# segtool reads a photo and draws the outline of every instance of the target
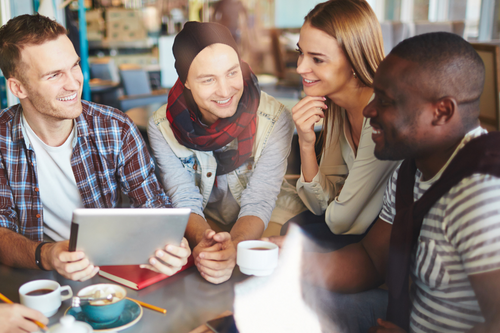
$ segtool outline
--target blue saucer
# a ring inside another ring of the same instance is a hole
[[[143,310],[141,306],[134,301],[125,298],[124,302],[126,302],[123,312],[117,320],[111,323],[105,323],[107,324],[93,322],[88,319],[83,311],[79,308],[73,308],[71,307],[67,309],[65,314],[72,315],[77,321],[81,321],[90,324],[95,332],[119,331],[130,327],[139,321],[143,314]]]

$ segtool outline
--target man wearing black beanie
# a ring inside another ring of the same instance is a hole
[[[204,278],[213,283],[221,283],[230,278],[235,262],[237,245],[240,241],[260,238],[270,221],[281,224],[305,209],[294,188],[283,181],[290,149],[294,126],[291,114],[283,105],[270,96],[260,91],[257,79],[248,65],[239,58],[236,44],[228,29],[220,24],[211,23],[187,22],[181,32],[176,36],[173,47],[176,68],[179,78],[169,94],[168,103],[156,111],[149,124],[148,135],[161,172],[162,183],[174,206],[191,208],[192,212],[185,235],[193,249],[196,265]]]

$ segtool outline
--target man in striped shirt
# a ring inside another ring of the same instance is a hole
[[[169,207],[170,203],[154,174],[154,164],[136,127],[128,117],[116,109],[81,100],[83,77],[75,49],[66,35],[66,29],[54,21],[39,15],[22,15],[11,20],[0,29],[0,67],[13,94],[19,98],[20,103],[0,112],[0,263],[17,267],[53,270],[70,279],[83,281],[95,275],[99,268],[93,266],[81,251],[68,252],[68,242],[72,213],[75,208],[113,208],[120,204],[121,194],[128,196],[132,207],[151,208]],[[149,262],[158,270],[171,276],[186,263],[190,251],[185,238],[180,247],[170,245],[156,252]]]
[[[472,140],[486,133],[479,125],[479,100],[484,84],[484,66],[480,57],[468,43],[458,36],[446,33],[432,33],[411,38],[399,44],[380,65],[374,79],[375,98],[364,110],[364,116],[370,118],[373,129],[372,137],[376,145],[375,154],[379,159],[389,160],[414,159],[417,168],[412,199],[417,200],[441,177],[456,154]],[[416,246],[411,249],[410,271],[413,284],[411,290],[411,310],[408,331],[413,332],[500,332],[500,178],[487,174],[476,173],[462,179],[437,201],[425,215]],[[330,263],[321,276],[311,274],[305,278],[316,283],[326,283],[331,290],[346,293],[355,293],[379,286],[386,278],[391,230],[396,213],[396,190],[399,170],[396,170],[387,187],[382,211],[377,222],[361,242],[331,253],[320,254],[318,259]],[[390,322],[379,319],[378,325],[369,332],[404,332],[405,330]],[[315,269],[317,261],[307,260],[313,267],[304,270]],[[358,313],[364,317],[368,313]]]

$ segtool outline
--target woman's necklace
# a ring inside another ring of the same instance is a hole
[[[360,123],[361,127],[359,128],[359,132],[354,133],[354,127],[349,118],[349,114],[346,109],[346,116],[349,126],[352,143],[354,147],[354,154],[356,157],[360,139],[361,141],[361,133],[363,128],[364,118],[365,117],[360,117],[362,118]],[[365,103],[361,104],[365,106],[369,103],[368,102],[372,95],[373,91],[371,90],[364,90],[359,96],[361,101],[362,100],[366,98]],[[353,121],[354,121],[358,120],[353,115]],[[363,113],[361,112],[358,114],[360,115]]]
[[[354,135],[353,131],[354,133],[353,127],[350,122],[348,117],[346,117],[348,122],[350,132],[351,140],[353,144],[354,148],[354,154],[356,157],[359,143],[359,139],[357,144],[354,137],[358,137],[358,135]]]

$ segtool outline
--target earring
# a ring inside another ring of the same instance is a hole
[[[357,78],[357,76],[354,70],[352,70],[353,76],[356,80]]]

